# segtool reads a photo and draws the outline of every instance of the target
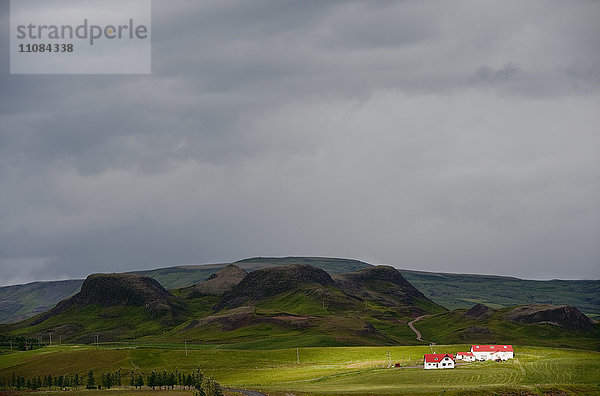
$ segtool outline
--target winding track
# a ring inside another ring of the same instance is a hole
[[[422,337],[421,333],[414,327],[414,323],[415,323],[425,317],[430,316],[428,315],[422,315],[409,322],[408,325],[410,328],[415,334],[418,341],[429,343],[430,347],[437,344],[434,342],[423,340]]]

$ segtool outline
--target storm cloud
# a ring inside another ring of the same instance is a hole
[[[9,1],[1,0],[0,141],[0,284],[83,276],[95,272],[124,271],[184,264],[222,262],[254,256],[302,255],[348,257],[415,270],[499,274],[533,279],[600,277],[600,150],[600,3],[585,1],[468,1],[448,2],[426,1],[153,1],[152,76],[9,75],[8,49]]]

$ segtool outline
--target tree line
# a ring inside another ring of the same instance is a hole
[[[33,338],[29,338],[21,336],[0,335],[0,347],[8,349],[11,348],[15,350],[22,350],[22,351],[40,348],[44,345],[39,339]]]
[[[81,375],[77,374],[54,377],[50,374],[43,376],[37,376],[29,378],[17,375],[13,372],[9,378],[0,378],[0,390],[23,390],[28,389],[33,391],[56,388],[60,389],[85,387],[87,389],[109,389],[113,387],[123,387],[123,380],[121,370],[117,370],[113,372],[102,372],[99,377],[95,374],[93,370],[89,370],[87,374]],[[163,371],[145,373],[132,371],[129,375],[129,387],[141,389],[145,386],[154,390],[159,389],[174,389],[175,386],[194,390],[194,394],[200,396],[222,396],[220,384],[213,379],[205,376],[200,369],[189,372],[181,372],[177,370],[169,372]]]

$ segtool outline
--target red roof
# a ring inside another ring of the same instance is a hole
[[[445,357],[449,357],[450,359],[454,360],[453,354],[425,354],[424,357],[424,361],[430,363],[436,363],[442,361]]]
[[[474,352],[513,352],[513,348],[512,345],[472,345],[471,351]]]
[[[459,355],[466,356],[474,356],[472,352],[457,352],[457,356],[461,356]]]

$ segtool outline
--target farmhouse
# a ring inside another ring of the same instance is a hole
[[[424,354],[424,369],[435,369],[454,368],[454,358],[452,354]]]
[[[457,352],[456,357],[457,359],[470,362],[477,360],[472,352]]]
[[[472,345],[471,351],[477,360],[506,360],[510,359],[514,357],[513,353],[513,349],[512,345]]]

